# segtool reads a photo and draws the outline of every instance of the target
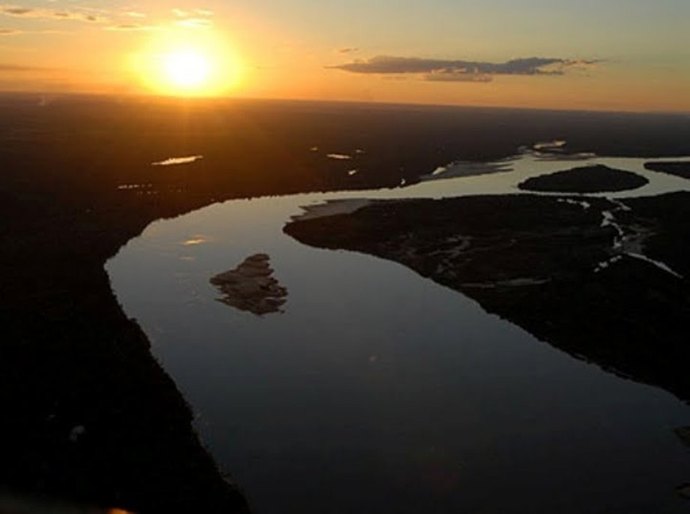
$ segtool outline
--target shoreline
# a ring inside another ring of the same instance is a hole
[[[684,323],[690,311],[688,277],[690,270],[684,258],[690,238],[690,193],[677,193],[654,197],[611,202],[606,199],[576,196],[548,197],[524,194],[517,195],[483,196],[436,200],[381,201],[347,214],[292,220],[283,231],[302,243],[319,248],[355,251],[395,261],[438,283],[458,291],[481,304],[483,308],[519,326],[539,339],[580,359],[599,364],[603,369],[633,380],[662,387],[686,402],[690,401],[690,384],[683,363],[686,352]],[[645,255],[627,254],[629,245],[644,247]],[[614,211],[619,228],[603,221]],[[622,203],[631,210],[618,209]],[[585,197],[588,206],[580,205]]]

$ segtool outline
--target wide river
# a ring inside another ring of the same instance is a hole
[[[530,152],[500,164],[511,171],[424,182],[415,186],[384,190],[309,194],[230,201],[150,225],[141,236],[129,242],[106,266],[124,312],[137,320],[152,342],[152,351],[175,381],[196,414],[196,429],[218,463],[243,488],[256,514],[293,513],[664,513],[687,512],[688,502],[676,494],[676,487],[690,481],[690,453],[673,431],[690,423],[690,408],[662,390],[626,380],[563,353],[503,319],[486,313],[478,304],[395,263],[352,252],[319,250],[301,244],[281,232],[286,222],[307,206],[334,199],[447,197],[474,194],[510,194],[524,177],[572,167],[574,162],[541,160]],[[290,291],[284,312],[261,317],[221,304],[209,277],[235,267],[248,256],[260,252],[269,253],[276,278]],[[591,158],[586,164],[599,163],[640,173],[650,180],[649,186],[616,197],[650,195],[690,188],[690,181],[644,170],[642,159]]]

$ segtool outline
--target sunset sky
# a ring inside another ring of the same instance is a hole
[[[471,0],[396,0],[329,2],[310,0],[209,0],[205,2],[53,0],[25,0],[0,4],[0,89],[9,91],[129,93],[266,98],[286,98],[613,110],[690,112],[690,1],[686,0]]]

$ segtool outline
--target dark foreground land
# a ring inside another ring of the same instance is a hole
[[[690,123],[679,117],[267,102],[188,102],[70,97],[46,102],[30,96],[0,97],[0,266],[0,321],[4,330],[0,350],[0,395],[5,415],[0,435],[0,497],[28,497],[150,512],[241,512],[248,509],[237,487],[225,480],[193,431],[192,414],[176,387],[150,353],[148,341],[134,320],[127,319],[117,303],[102,265],[155,219],[175,216],[227,198],[343,188],[393,186],[405,178],[409,184],[438,165],[460,159],[494,159],[512,154],[518,146],[556,138],[568,139],[572,151],[592,151],[610,155],[680,155],[689,151]],[[687,287],[642,263],[627,262],[580,285],[578,294],[588,301],[611,304],[609,289],[646,295],[660,317],[654,347],[640,335],[631,334],[633,344],[593,331],[588,357],[647,381],[659,383],[687,399],[687,377],[678,373],[683,350],[677,337],[661,340],[675,329],[679,310],[687,309]],[[520,199],[514,229],[534,233],[536,240],[526,239],[527,248],[540,248],[546,236],[563,217],[584,235],[558,232],[563,242],[585,244],[587,257],[550,254],[542,259],[527,251],[500,280],[521,276],[531,264],[555,269],[555,259],[566,259],[565,276],[540,287],[552,299],[569,288],[592,262],[605,254],[611,231],[595,228],[596,216],[565,205],[547,205],[555,220],[543,227],[530,199]],[[433,203],[417,206],[392,204],[365,210],[351,218],[326,219],[318,223],[345,223],[340,240],[324,243],[317,225],[308,225],[299,237],[315,244],[347,246],[396,258],[394,239],[413,209],[423,209],[416,216],[442,216]],[[512,297],[462,286],[461,290],[534,330],[537,335],[575,352],[581,351],[567,333],[575,323],[565,324],[548,302],[537,300],[535,286],[514,289],[554,319],[554,325],[537,322],[527,308],[519,309]],[[450,202],[450,211],[469,209],[490,225],[474,227],[475,232],[490,228],[501,211],[501,199],[484,199],[471,204]],[[472,270],[472,280],[493,280],[506,262],[495,255],[482,270]],[[649,242],[681,273],[690,272],[680,253],[669,256],[663,238]],[[165,167],[149,165],[173,156],[204,155],[203,159],[187,166]],[[377,249],[369,227],[385,218],[390,235]],[[656,206],[639,201],[633,212],[649,211],[651,223],[666,222]],[[460,288],[459,279],[434,275],[421,260],[409,265]],[[614,279],[628,271],[641,274],[639,283],[630,285]],[[639,312],[620,307],[614,314],[634,324]],[[572,301],[565,310],[573,321],[585,315]],[[438,219],[439,230],[452,231],[449,218]],[[612,315],[610,306],[596,318],[603,325]],[[349,154],[350,160],[328,159],[327,153]],[[685,228],[667,208],[668,222]],[[502,236],[481,242],[490,249]],[[417,237],[445,236],[420,232]],[[681,207],[687,198],[672,200]],[[650,364],[641,369],[642,355]]]
[[[690,193],[676,193],[658,197],[633,199],[620,203],[602,199],[588,199],[584,205],[574,199],[522,195],[433,200],[379,202],[352,213],[295,221],[284,227],[287,233],[304,243],[323,248],[353,250],[400,262],[426,277],[457,290],[479,302],[484,309],[513,322],[539,338],[579,358],[594,362],[606,369],[641,382],[662,386],[687,402],[690,398],[690,375],[686,366],[690,350],[687,325],[690,315],[690,271],[688,256],[690,238]],[[667,271],[637,257],[642,251],[650,258],[665,263]],[[622,230],[622,238],[613,225],[601,224],[607,211]]]

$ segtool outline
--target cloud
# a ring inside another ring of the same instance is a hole
[[[106,26],[106,30],[115,31],[150,31],[157,30],[161,28],[154,25],[145,25],[134,23],[123,23],[107,27]]]
[[[5,36],[9,36],[31,34],[44,34],[61,35],[69,33],[64,31],[58,30],[24,30],[4,28],[0,28],[0,37]]]
[[[213,25],[211,18],[213,18],[214,14],[211,10],[199,8],[193,9],[183,9],[175,8],[170,11],[177,19],[174,25],[187,28],[207,28]]]
[[[115,31],[149,31],[161,28],[155,24],[144,22],[149,17],[145,12],[131,9],[112,11],[97,8],[77,7],[50,7],[26,7],[13,4],[0,4],[0,17],[7,16],[27,19],[50,20],[58,21],[67,20],[104,25],[104,30]],[[214,11],[201,8],[191,9],[171,9],[174,19],[174,25],[187,28],[196,29],[208,28],[213,25]],[[10,34],[10,32],[0,32],[0,36]]]
[[[338,53],[343,54],[355,53],[359,51],[359,48],[353,47],[345,47],[337,50]]]
[[[450,70],[439,70],[424,75],[424,80],[435,82],[476,82],[481,83],[490,82],[494,79],[490,74],[476,73],[457,72]]]
[[[33,18],[60,20],[72,20],[86,22],[99,22],[103,21],[103,17],[93,14],[86,10],[70,10],[54,9],[36,8],[22,7],[11,5],[0,5],[0,15],[16,17]]]
[[[10,63],[0,63],[0,72],[26,72],[45,71],[49,71],[47,68],[32,66],[12,64]]]
[[[182,27],[189,28],[205,28],[209,27],[213,25],[212,21],[206,18],[186,18],[178,20],[175,24]]]
[[[30,14],[34,12],[34,9],[28,8],[17,7],[7,6],[0,7],[0,13],[13,16],[21,16]]]
[[[397,75],[416,75],[430,81],[445,82],[490,82],[494,76],[509,75],[534,76],[553,75],[562,75],[569,69],[579,67],[586,67],[595,64],[600,61],[592,60],[575,60],[556,58],[535,57],[514,59],[509,61],[496,63],[479,61],[429,59],[408,57],[378,56],[367,60],[356,60],[350,63],[329,67],[333,69],[362,74]]]
[[[214,14],[212,10],[199,8],[188,10],[173,8],[172,11],[173,15],[179,18],[212,17]]]

